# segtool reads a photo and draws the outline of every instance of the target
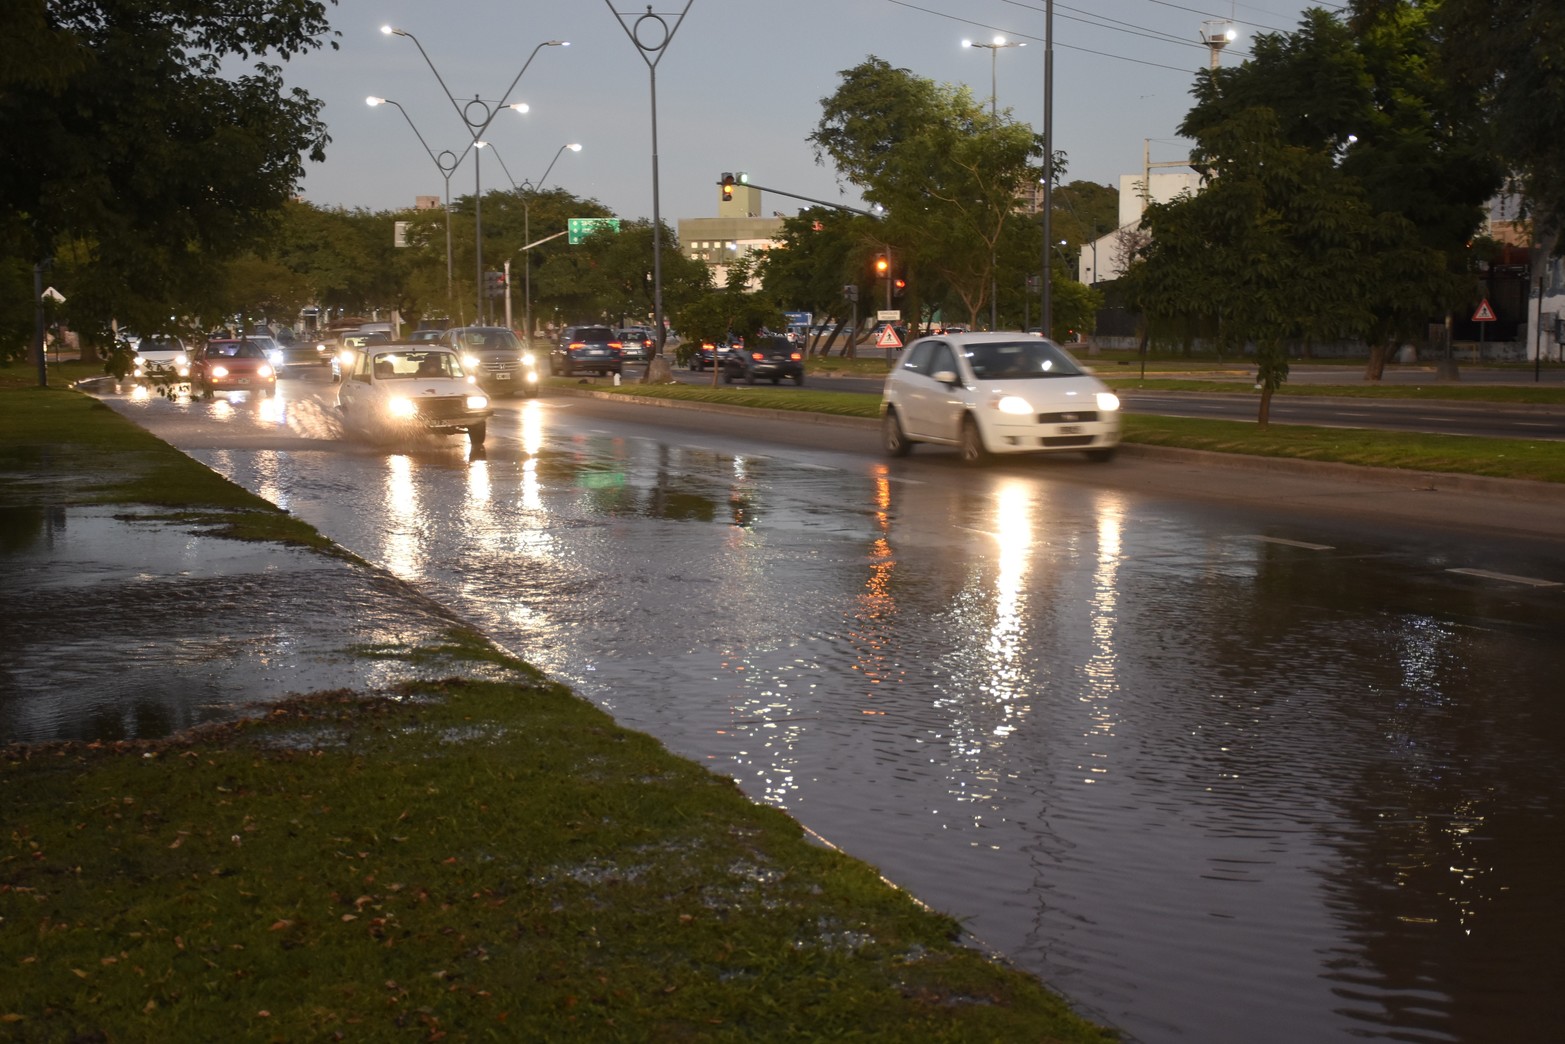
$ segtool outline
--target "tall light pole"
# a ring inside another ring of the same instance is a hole
[[[382,34],[400,36],[412,40],[469,132],[471,139],[471,147],[475,149],[475,253],[477,261],[476,315],[481,323],[484,310],[481,203],[479,164],[476,150],[485,146],[482,138],[500,108],[510,108],[525,113],[528,107],[522,103],[509,103],[508,98],[539,51],[545,47],[569,47],[569,41],[549,40],[536,45],[511,83],[502,94],[499,102],[491,104],[476,97],[465,103],[458,103],[419,40],[412,33],[388,24],[382,27]]]
[[[1052,236],[1052,221],[1053,141],[1052,134],[1053,64],[1052,32],[1054,8],[1054,0],[1046,0],[1044,102],[1044,185],[1042,203],[1043,262],[1042,273],[1041,328],[1044,337],[1052,337],[1052,261],[1050,255]]]
[[[630,14],[622,15],[613,8],[613,0],[605,0],[649,69],[652,155],[654,320],[656,328],[655,360],[649,360],[645,379],[652,380],[656,361],[662,358],[665,335],[662,296],[661,243],[662,226],[660,217],[656,90],[656,68],[693,2],[688,0],[671,27],[665,17],[654,13],[649,3],[646,8],[646,13],[635,17],[633,22],[626,22]]]
[[[977,48],[991,50],[991,108],[992,116],[997,116],[997,55],[999,50],[1014,47],[1023,47],[1026,43],[1017,41],[1008,41],[1003,35],[996,35],[991,42],[987,43],[964,39],[961,44],[965,48]]]
[[[400,111],[422,145],[441,173],[444,181],[444,201],[446,236],[447,300],[448,309],[452,301],[453,281],[452,232],[450,209],[450,179],[459,161],[458,157],[448,149],[436,155],[431,149],[404,108],[394,100],[371,96],[365,99],[368,106],[375,107],[385,104],[393,105]]]
[[[557,160],[566,151],[578,152],[583,148],[579,142],[560,146],[542,175],[536,183],[523,183],[524,223],[524,242],[523,251],[527,252],[524,258],[524,326],[526,340],[530,348],[533,333],[531,306],[530,275],[531,266],[530,251],[533,244],[530,237],[530,205],[532,196],[542,187]]]
[[[965,39],[961,42],[964,48],[977,48],[988,49],[991,54],[991,118],[997,122],[997,56],[1000,49],[1025,46],[1025,42],[1009,41],[1002,35],[996,35],[989,44]],[[997,258],[993,250],[991,256],[991,285],[990,289],[991,309],[990,330],[997,328]]]

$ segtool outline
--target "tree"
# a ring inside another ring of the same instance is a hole
[[[865,198],[886,208],[875,236],[905,263],[908,282],[917,285],[923,273],[944,283],[959,300],[971,323],[988,303],[1000,248],[1008,233],[1025,235],[1030,223],[1020,219],[1016,205],[1020,189],[1041,177],[1042,140],[1006,113],[995,116],[965,88],[941,87],[872,56],[855,68],[841,72],[843,82],[832,96],[823,100],[823,114],[811,138],[820,159],[829,155],[843,179],[861,189]]]
[[[1181,127],[1181,133],[1200,139],[1210,130],[1261,107],[1274,114],[1281,142],[1319,154],[1337,167],[1346,191],[1361,195],[1372,216],[1363,230],[1369,257],[1353,278],[1363,281],[1368,292],[1366,324],[1352,333],[1371,343],[1366,378],[1379,380],[1388,351],[1470,294],[1468,245],[1483,219],[1483,204],[1500,185],[1500,168],[1471,92],[1457,91],[1438,73],[1429,7],[1397,1],[1357,4],[1349,23],[1318,8],[1305,12],[1297,32],[1261,35],[1253,44],[1253,57],[1240,66],[1201,72],[1192,91],[1197,100]]]
[[[262,5],[235,0],[190,0],[174,5],[148,5],[138,0],[13,0],[5,5],[6,57],[0,64],[0,246],[7,271],[57,261],[51,278],[67,294],[66,317],[91,342],[103,343],[114,317],[148,328],[215,296],[221,279],[211,260],[250,241],[264,229],[265,219],[291,195],[302,173],[302,156],[320,160],[328,138],[315,98],[284,88],[278,62],[321,45],[329,32],[322,0],[280,0]],[[0,314],[0,351],[10,355],[23,334],[12,311]]]
[[[1443,0],[1433,17],[1438,36],[1441,65],[1456,93],[1469,92],[1479,100],[1499,156],[1503,156],[1534,225],[1533,272],[1541,272],[1543,262],[1556,253],[1565,225],[1565,78],[1565,24],[1557,0]],[[1383,0],[1359,0],[1354,9],[1368,14],[1392,5]]]
[[[1369,259],[1363,243],[1374,218],[1360,186],[1341,175],[1326,154],[1285,142],[1281,123],[1270,109],[1251,108],[1203,130],[1191,163],[1204,174],[1204,191],[1193,197],[1149,206],[1142,221],[1152,238],[1131,274],[1141,305],[1150,317],[1214,318],[1218,343],[1237,354],[1248,341],[1254,344],[1261,394],[1258,422],[1267,425],[1271,396],[1288,377],[1287,339],[1340,337],[1369,325],[1369,307],[1361,276]]]

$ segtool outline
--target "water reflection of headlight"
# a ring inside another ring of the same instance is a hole
[[[1120,407],[1120,401],[1114,393],[1106,391],[1096,393],[1096,399],[1099,410],[1106,412],[1117,411]]]
[[[402,397],[392,397],[387,402],[387,411],[393,417],[403,419],[414,417],[417,412],[416,406],[410,399]]]

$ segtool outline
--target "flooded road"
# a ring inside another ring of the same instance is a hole
[[[711,767],[882,871],[1096,1015],[1143,1041],[1515,1041],[1556,1037],[1555,995],[1565,969],[1565,907],[1556,894],[1565,841],[1565,701],[1560,700],[1565,559],[1559,548],[1390,529],[1124,491],[1063,460],[972,471],[938,451],[886,463],[868,434],[824,432],[809,445],[769,442],[748,422],[722,429],[623,418],[567,397],[500,406],[483,459],[470,460],[463,439],[384,446],[341,441],[305,382],[287,382],[277,402],[246,406],[116,401],[116,408],[431,595],[628,724]]]

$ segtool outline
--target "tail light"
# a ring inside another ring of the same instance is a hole
[[[615,351],[623,351],[623,343],[619,341],[609,341],[609,347]]]
[[[765,359],[764,353],[759,351],[755,351],[751,353],[752,359],[759,362]]]
[[[790,361],[802,361],[802,354],[796,351],[790,354]]]

